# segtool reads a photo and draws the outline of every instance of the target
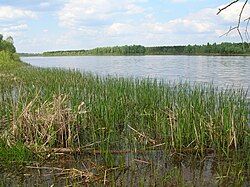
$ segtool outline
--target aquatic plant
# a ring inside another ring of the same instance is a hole
[[[203,152],[210,149],[228,154],[231,149],[237,150],[244,147],[249,130],[247,124],[248,106],[245,91],[240,89],[236,90],[230,88],[223,90],[210,85],[183,83],[172,83],[148,79],[134,79],[107,77],[100,77],[75,71],[52,69],[26,68],[10,71],[17,81],[10,80],[0,80],[0,87],[1,103],[0,114],[5,127],[11,131],[16,140],[37,143],[51,147],[58,147],[55,141],[61,142],[59,147],[80,147],[92,144],[92,148],[98,149],[106,154],[113,150],[144,150],[154,148],[181,151],[185,149],[191,149]],[[61,136],[54,137],[61,130]],[[71,143],[67,143],[69,137]],[[82,112],[81,106],[85,108]]]

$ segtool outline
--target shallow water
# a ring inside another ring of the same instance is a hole
[[[125,166],[120,170],[115,166],[113,171],[110,170],[106,179],[106,182],[124,186],[138,186],[141,180],[146,185],[157,183],[157,180],[164,180],[164,178],[174,180],[184,180],[187,185],[187,183],[195,185],[208,184],[215,184],[214,178],[215,172],[213,167],[214,159],[214,155],[208,155],[206,159],[202,161],[197,161],[179,158],[171,159],[170,157],[166,157],[164,153],[160,151],[156,151],[145,154],[125,154]],[[74,168],[78,170],[88,172],[98,176],[98,170],[96,166],[91,165],[89,160],[85,156],[79,156],[75,162],[73,158],[68,158],[62,159],[58,162],[54,161],[41,166],[33,166],[21,173],[8,175],[6,171],[0,175],[4,180],[4,184],[10,186],[19,184],[20,185],[46,185],[50,186],[54,184],[59,185],[67,185],[67,177],[71,184],[81,182],[81,184],[87,183],[86,178],[80,179],[78,175],[74,177],[66,174],[64,176],[65,169]],[[98,183],[103,183],[106,177],[102,177]],[[97,163],[101,164],[101,157],[97,157]],[[114,181],[110,180],[110,175],[115,177]],[[166,183],[172,181],[164,181]]]
[[[162,151],[149,151],[151,152],[137,153],[138,154],[132,153],[117,155],[113,155],[115,160],[115,164],[109,167],[102,165],[104,159],[99,155],[74,155],[65,155],[59,159],[48,161],[30,166],[25,167],[21,172],[11,172],[4,171],[0,172],[0,176],[2,179],[2,185],[7,186],[83,186],[87,185],[96,186],[124,186],[201,186],[222,186],[235,185],[237,178],[231,174],[231,163],[217,160],[214,153],[207,154],[205,157],[188,156],[183,154],[166,154]],[[249,179],[247,179],[240,185],[245,186],[250,185]],[[228,174],[228,178],[223,178]],[[223,168],[220,166],[226,166]]]
[[[23,57],[22,60],[34,66],[43,67],[54,67],[70,69],[78,69],[84,72],[91,72],[100,75],[113,75],[127,77],[147,77],[173,81],[185,81],[207,83],[213,82],[215,85],[225,88],[228,86],[232,86],[236,88],[242,87],[247,90],[250,86],[250,57],[240,56],[178,56],[170,55],[168,56],[91,56],[69,57]]]

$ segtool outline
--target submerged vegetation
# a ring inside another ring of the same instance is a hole
[[[133,79],[114,77],[101,77],[91,74],[74,71],[55,69],[44,69],[25,66],[12,54],[7,52],[0,52],[0,66],[5,68],[0,68],[0,152],[0,163],[24,164],[38,158],[42,160],[54,158],[58,153],[63,154],[70,153],[76,158],[82,155],[86,155],[82,163],[84,170],[70,168],[66,169],[57,167],[51,168],[39,165],[27,166],[31,169],[48,170],[58,171],[62,175],[72,177],[65,182],[70,184],[75,180],[82,183],[96,183],[126,185],[142,185],[146,183],[154,185],[185,185],[186,181],[182,169],[188,167],[194,158],[199,160],[200,165],[206,163],[216,165],[214,183],[225,185],[236,184],[240,185],[249,184],[250,169],[249,164],[250,131],[248,123],[249,104],[244,90],[226,89],[222,90],[211,85],[185,83],[173,83],[148,79]],[[146,165],[152,173],[146,179],[143,167],[137,165]],[[219,160],[225,160],[229,165]],[[160,159],[153,160],[161,155]]]
[[[199,45],[177,46],[163,46],[149,47],[145,47],[140,45],[126,46],[128,45],[123,46],[107,47],[100,47],[88,50],[79,50],[59,51],[55,51],[45,52],[41,55],[46,56],[73,56],[96,55],[250,55],[250,47],[248,43],[228,43],[224,42],[226,43],[216,44],[217,43],[211,44],[207,43],[206,45]],[[38,54],[33,54],[36,55]]]

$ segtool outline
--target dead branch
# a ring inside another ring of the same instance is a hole
[[[248,0],[245,0],[245,1],[240,11],[238,18],[237,25],[232,27],[231,25],[229,29],[226,33],[225,32],[222,36],[221,34],[221,37],[227,35],[233,31],[233,30],[237,30],[238,33],[240,37],[242,44],[244,43],[244,39],[242,34],[240,28],[242,21],[242,15],[246,6],[248,2]],[[239,1],[240,0],[235,0],[231,2],[224,7],[223,8],[219,8],[219,11],[217,13],[218,16],[220,13]],[[248,29],[250,17],[244,20],[244,21],[248,22],[246,24],[245,33],[246,38],[247,42],[249,39]],[[244,44],[243,47],[244,49]]]
[[[239,1],[240,0],[236,0],[234,1],[229,3],[229,4],[222,8],[219,8],[219,12],[218,10],[217,15],[221,13],[221,12],[229,7]]]
[[[146,139],[151,143],[154,145],[156,144],[156,141],[148,137],[143,133],[141,133],[129,125],[128,126],[129,128],[135,132],[141,137]]]

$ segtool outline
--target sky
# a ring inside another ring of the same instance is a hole
[[[175,45],[200,44],[227,42],[240,42],[240,38],[236,32],[232,32],[227,36],[221,37],[230,27],[236,24],[240,8],[243,4],[242,0],[217,16],[218,8],[226,5],[231,0],[42,0],[0,0],[0,32],[6,37],[10,35],[14,38],[15,45],[18,52],[39,52],[55,50],[83,49],[87,49],[104,46],[129,45],[138,44],[146,46]],[[250,2],[243,13],[243,18],[249,17],[250,7]]]

